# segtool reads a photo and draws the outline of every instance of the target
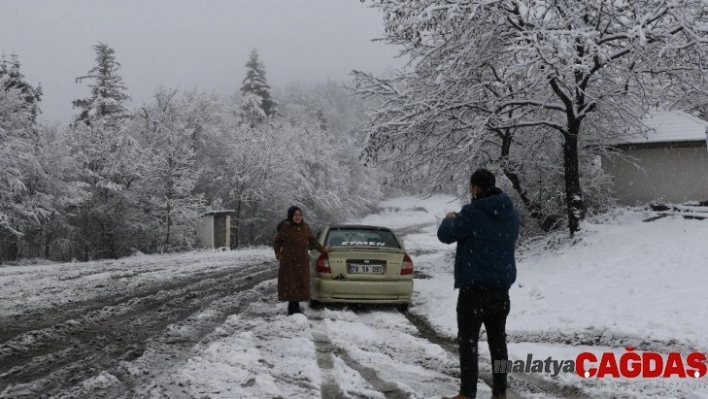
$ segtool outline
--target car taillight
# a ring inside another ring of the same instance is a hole
[[[413,273],[413,264],[412,260],[408,254],[404,254],[403,263],[403,265],[401,271],[401,275],[412,275]]]
[[[331,270],[328,257],[328,255],[326,252],[321,254],[317,260],[316,267],[316,271],[319,273],[330,273],[331,275]]]

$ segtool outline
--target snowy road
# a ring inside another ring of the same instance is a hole
[[[183,397],[187,398],[224,397],[425,397],[455,387],[456,360],[421,336],[405,317],[390,309],[363,309],[356,313],[343,309],[316,311],[307,309],[307,315],[286,316],[275,300],[276,264],[266,255],[227,262],[228,253],[220,256],[221,263],[234,263],[231,267],[215,265],[180,276],[175,270],[188,270],[194,259],[176,257],[139,264],[129,262],[119,268],[110,262],[98,262],[90,266],[39,272],[34,268],[5,269],[15,280],[36,278],[33,273],[40,274],[45,281],[34,286],[38,294],[47,299],[47,290],[56,292],[54,299],[37,309],[24,307],[19,301],[5,310],[1,320],[0,373],[2,398],[73,397]],[[80,293],[114,283],[106,296],[95,295],[82,299]],[[178,274],[171,278],[154,278],[162,273]],[[66,286],[67,281],[82,282]],[[164,270],[168,261],[172,270]]]
[[[249,253],[215,252],[166,257],[142,257],[130,260],[0,269],[3,283],[0,340],[0,398],[251,398],[255,397],[308,398],[426,398],[454,392],[459,380],[455,342],[439,335],[424,320],[412,314],[404,315],[388,307],[337,307],[320,310],[306,309],[304,315],[286,316],[284,305],[276,301],[276,266],[267,248]],[[523,381],[516,385],[523,394],[511,397],[563,397],[561,390],[544,388]],[[490,378],[488,368],[478,390],[490,392],[484,381]]]
[[[116,376],[121,384],[110,391],[130,391],[137,380],[122,370],[122,366],[141,356],[150,345],[162,342],[171,343],[175,355],[191,347],[223,321],[230,314],[240,311],[241,307],[258,297],[252,290],[260,282],[275,278],[275,266],[271,260],[220,268],[218,264],[202,270],[194,269],[194,274],[176,275],[166,271],[162,262],[149,262],[143,265],[128,263],[129,267],[114,267],[110,261],[72,269],[71,273],[61,269],[56,272],[56,279],[63,282],[72,280],[81,281],[76,286],[87,285],[67,292],[66,286],[38,286],[38,293],[46,295],[47,290],[57,289],[56,300],[37,308],[1,316],[0,379],[2,397],[34,398],[45,396],[81,396],[81,383],[104,371]],[[81,289],[104,288],[111,284],[115,286],[105,290],[109,295],[93,295],[81,299]],[[175,334],[177,326],[190,326],[190,334]],[[211,317],[194,320],[206,309],[210,309]],[[17,270],[13,278],[33,278]],[[147,277],[147,275],[158,276],[162,273],[171,275],[164,279]],[[185,270],[194,259],[184,258]],[[42,273],[42,279],[48,279],[49,273]],[[133,287],[120,290],[117,286]]]

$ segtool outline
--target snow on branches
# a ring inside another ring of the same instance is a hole
[[[410,60],[409,70],[395,81],[387,82],[362,73],[357,74],[360,94],[379,96],[385,105],[372,117],[370,152],[407,155],[407,173],[414,174],[427,164],[426,174],[434,170],[437,181],[454,176],[453,170],[494,161],[512,181],[522,175],[510,176],[504,164],[528,169],[532,165],[519,166],[517,161],[529,159],[523,153],[534,137],[545,142],[549,151],[562,152],[561,161],[568,221],[571,234],[578,230],[586,208],[581,187],[581,158],[603,146],[613,137],[637,125],[640,117],[648,108],[705,103],[704,59],[706,51],[708,11],[702,0],[653,0],[637,1],[615,0],[498,0],[427,0],[412,2],[401,0],[382,0],[373,4],[384,12],[385,41],[401,47]],[[546,132],[555,132],[557,139],[548,140]],[[510,155],[515,151],[522,152],[515,162]],[[515,187],[523,196],[525,188]]]

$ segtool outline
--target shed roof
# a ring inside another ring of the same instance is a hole
[[[223,214],[233,214],[236,212],[233,210],[224,209],[220,210],[214,210],[206,211],[201,214],[202,217],[205,216]]]
[[[644,124],[650,129],[648,131],[628,136],[621,140],[620,144],[646,144],[700,142],[708,142],[708,122],[681,111],[659,111],[649,113],[643,120]]]

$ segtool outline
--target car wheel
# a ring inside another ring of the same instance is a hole
[[[408,303],[404,303],[396,306],[397,310],[402,313],[406,313],[407,312],[409,308],[409,304]]]
[[[309,303],[309,307],[312,309],[320,309],[324,308],[324,307],[323,303],[317,300],[313,299],[311,299]]]

